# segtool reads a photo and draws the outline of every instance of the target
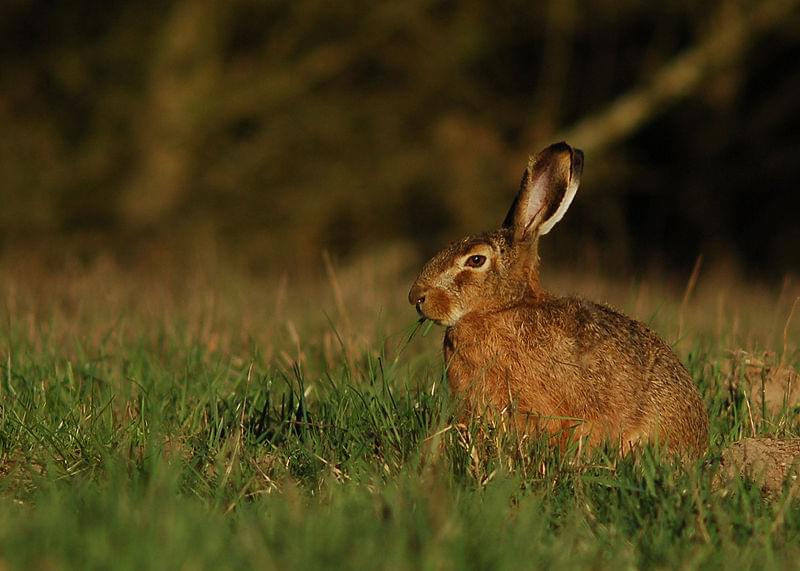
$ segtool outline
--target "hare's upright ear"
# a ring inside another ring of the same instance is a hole
[[[563,217],[574,197],[579,185],[583,166],[583,152],[573,148],[561,141],[548,147],[530,159],[521,181],[521,187],[502,226],[513,229],[514,241],[526,241],[548,233],[559,220]]]

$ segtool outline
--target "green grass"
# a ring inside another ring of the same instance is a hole
[[[685,335],[683,356],[703,393],[711,418],[711,449],[705,461],[683,466],[648,448],[636,457],[619,458],[611,448],[581,457],[551,449],[544,441],[515,441],[512,435],[481,436],[480,426],[459,430],[451,424],[451,403],[442,374],[436,329],[407,341],[414,328],[413,316],[398,308],[353,314],[349,321],[303,296],[297,309],[277,317],[255,302],[263,290],[222,285],[166,302],[135,302],[142,290],[117,284],[101,294],[91,284],[69,294],[51,286],[44,294],[8,294],[0,341],[0,569],[103,569],[380,568],[398,569],[609,568],[783,568],[796,565],[800,552],[800,505],[789,494],[767,501],[753,484],[737,479],[714,485],[715,461],[724,446],[750,433],[796,435],[798,422],[790,409],[752,421],[743,385],[729,382],[748,373],[729,351],[730,327],[723,336]],[[772,364],[797,367],[796,355],[770,356]],[[210,305],[197,300],[213,289],[225,302]]]

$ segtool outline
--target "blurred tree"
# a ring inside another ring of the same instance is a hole
[[[158,33],[145,80],[145,93],[134,127],[138,157],[128,181],[123,185],[120,199],[121,219],[133,225],[164,223],[177,207],[186,201],[192,171],[199,169],[196,158],[198,142],[204,132],[203,125],[213,114],[213,105],[222,82],[219,29],[220,5],[212,0],[182,0],[175,3]]]
[[[445,239],[496,225],[514,192],[526,155],[562,135],[588,151],[582,194],[547,253],[557,258],[594,257],[596,263],[690,266],[701,250],[709,260],[729,258],[748,268],[781,273],[800,265],[794,184],[800,169],[800,68],[800,17],[797,0],[718,0],[714,3],[621,1],[463,2],[420,0],[398,3],[255,0],[163,0],[149,4],[13,1],[0,5],[0,235],[7,248],[58,237],[60,246],[101,238],[112,251],[174,240],[191,243],[202,233],[243,261],[268,260],[266,272],[286,258],[317,260],[322,249],[348,255],[389,240],[409,240],[428,251]]]

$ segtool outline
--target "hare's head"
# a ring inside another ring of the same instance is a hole
[[[409,293],[409,300],[422,316],[443,325],[452,326],[463,316],[474,311],[492,311],[513,305],[528,297],[536,296],[539,290],[537,245],[539,236],[547,234],[564,215],[578,189],[583,163],[583,153],[562,142],[552,145],[531,158],[523,176],[520,189],[508,213],[501,229],[452,243],[426,263]]]

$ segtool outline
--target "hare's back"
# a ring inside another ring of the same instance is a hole
[[[528,324],[529,333],[527,341],[533,351],[547,347],[582,370],[584,378],[587,373],[600,383],[625,384],[627,390],[647,389],[656,393],[680,386],[696,393],[690,376],[670,347],[657,335],[645,325],[605,305],[574,297],[550,297],[540,303],[530,306],[523,317],[523,321]]]
[[[553,370],[559,371],[559,381],[572,386],[565,389],[574,395],[584,397],[582,405],[590,416],[618,425],[623,433],[639,432],[642,436],[658,433],[679,448],[701,454],[707,444],[707,416],[699,392],[687,370],[664,340],[643,324],[604,305],[577,298],[551,298],[531,309],[525,320],[533,324],[531,339],[539,338],[545,351],[556,355]]]

